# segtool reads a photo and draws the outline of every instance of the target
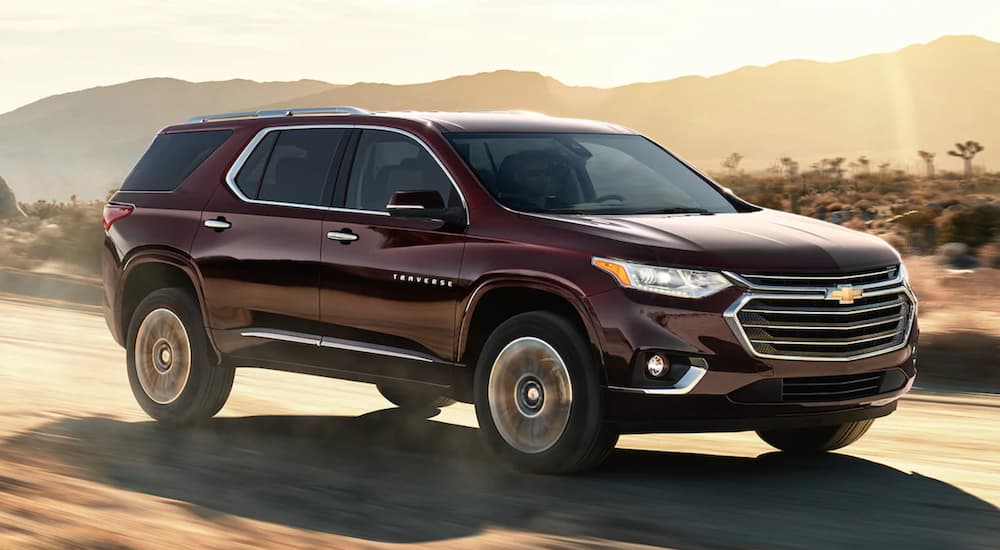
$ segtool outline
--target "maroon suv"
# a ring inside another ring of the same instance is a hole
[[[518,467],[541,472],[577,471],[596,465],[609,453],[621,433],[755,430],[766,442],[785,451],[816,452],[839,448],[857,440],[877,417],[890,414],[915,377],[916,303],[899,255],[880,239],[826,223],[750,205],[647,138],[614,124],[521,113],[373,113],[348,107],[254,112],[199,117],[161,131],[105,209],[105,305],[109,330],[127,350],[128,374],[137,402],[156,420],[184,424],[213,416],[225,404],[237,367],[259,367],[371,382],[395,405],[423,410],[460,400],[473,403],[488,448]]]

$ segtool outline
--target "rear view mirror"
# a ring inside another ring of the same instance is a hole
[[[435,190],[415,190],[411,191],[398,191],[393,193],[386,208],[391,216],[405,218],[439,219],[450,225],[465,225],[465,211],[460,207],[448,208],[441,194]]]

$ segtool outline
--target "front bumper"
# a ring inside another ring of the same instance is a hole
[[[838,404],[821,407],[805,407],[790,405],[773,406],[736,404],[722,396],[691,396],[675,399],[660,399],[628,393],[609,391],[606,396],[607,420],[620,433],[668,433],[734,432],[760,430],[800,428],[839,424],[881,417],[892,413],[896,408],[899,395],[874,403]]]
[[[725,314],[744,295],[742,289],[732,288],[703,300],[684,300],[622,289],[615,289],[590,297],[600,334],[606,378],[607,419],[623,433],[664,432],[737,431],[836,424],[887,415],[895,409],[895,402],[911,388],[916,374],[915,345],[919,334],[915,316],[907,333],[905,345],[883,353],[847,361],[823,361],[761,357],[750,352],[735,333]],[[748,391],[768,379],[779,387],[783,380],[834,379],[878,375],[893,382],[870,395],[847,399],[797,400],[792,396],[747,399]],[[683,359],[704,372],[693,371],[663,387],[643,374],[641,357],[652,350]]]

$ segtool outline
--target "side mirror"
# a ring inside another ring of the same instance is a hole
[[[438,219],[449,225],[464,225],[466,221],[464,208],[459,207],[447,208],[441,194],[434,190],[415,190],[411,191],[398,191],[393,193],[386,208],[392,217],[409,218]]]

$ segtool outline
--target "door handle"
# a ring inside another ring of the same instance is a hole
[[[331,231],[327,233],[327,239],[338,241],[345,244],[358,240],[358,235],[348,230],[344,230],[340,231]]]
[[[218,231],[222,231],[231,228],[232,224],[222,217],[218,217],[220,218],[205,220],[204,223],[204,227],[212,229]]]

